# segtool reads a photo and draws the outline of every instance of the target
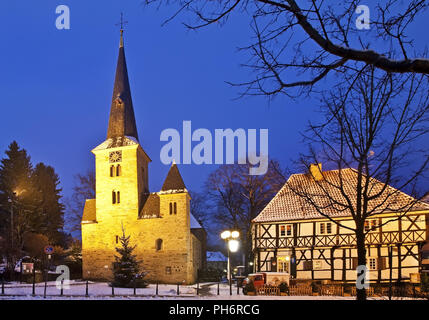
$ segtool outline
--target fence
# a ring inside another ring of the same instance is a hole
[[[279,287],[275,286],[268,285],[264,285],[260,287],[259,287],[257,291],[257,294],[260,295],[275,296],[280,295],[280,292]]]
[[[296,286],[290,286],[289,291],[289,295],[292,296],[306,296],[306,295],[310,296],[313,294],[311,286],[303,285],[298,285]]]
[[[368,287],[370,288],[366,289],[367,296],[374,296],[374,287]],[[356,287],[354,286],[352,287],[351,288],[351,294],[352,296],[356,296]]]

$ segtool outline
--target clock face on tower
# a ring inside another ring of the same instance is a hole
[[[109,161],[110,163],[121,162],[122,160],[122,152],[120,151],[112,151],[114,152],[110,152],[109,157]]]

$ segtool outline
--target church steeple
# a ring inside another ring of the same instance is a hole
[[[108,126],[107,139],[128,136],[133,137],[138,140],[138,136],[132,101],[125,56],[123,36],[123,23],[121,22],[119,53],[117,63],[116,73],[112,99],[109,122]]]

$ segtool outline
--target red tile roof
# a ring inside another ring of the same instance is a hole
[[[356,208],[356,188],[358,175],[355,169],[348,168],[340,170],[324,171],[322,181],[317,181],[309,174],[295,174],[291,175],[286,183],[276,195],[252,222],[267,222],[323,218],[319,210],[330,217],[342,217],[352,215],[346,207],[347,202],[346,198],[349,198],[354,208]],[[379,213],[413,211],[429,210],[429,204],[418,201],[414,198],[390,186],[386,186],[385,190],[382,191],[385,184],[374,178],[369,178],[369,195],[372,196],[380,193],[381,195],[369,201],[369,205],[368,212],[373,210],[374,214]]]

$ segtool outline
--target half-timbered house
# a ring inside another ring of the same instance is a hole
[[[321,164],[311,166],[309,172],[302,174],[292,174],[279,192],[252,222],[252,235],[256,272],[266,271],[289,272],[292,277],[299,279],[355,281],[357,262],[356,237],[353,230],[355,223],[349,211],[342,208],[341,204],[346,198],[354,200],[357,172],[353,169],[322,171]],[[394,280],[407,281],[412,273],[420,273],[422,266],[422,247],[428,239],[429,227],[429,204],[418,201],[404,193],[371,177],[371,189],[374,193],[382,191],[382,196],[369,203],[369,209],[374,213],[365,223],[368,274],[370,281],[382,282],[390,279],[390,268]],[[312,199],[307,199],[299,192],[304,192]],[[347,192],[346,197],[342,194],[342,190]],[[337,187],[340,181],[343,187]],[[327,217],[321,215],[321,209]],[[340,227],[335,221],[342,223]],[[325,195],[330,194],[329,200]]]

